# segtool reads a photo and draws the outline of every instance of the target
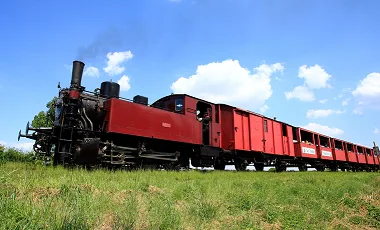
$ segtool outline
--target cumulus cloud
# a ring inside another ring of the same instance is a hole
[[[276,63],[271,65],[263,64],[258,67],[254,68],[255,73],[251,73],[248,69],[242,67],[238,60],[227,59],[221,62],[215,62],[204,65],[198,65],[196,72],[191,76],[187,77],[181,77],[171,84],[172,93],[185,93],[216,103],[234,104],[236,106],[252,107],[250,108],[257,109],[264,105],[266,100],[270,98],[272,94],[272,90],[270,82],[272,74],[279,72],[283,73],[284,67],[282,63]]]
[[[376,73],[374,72],[369,74],[365,77],[365,78],[361,80],[357,87],[352,93],[353,97],[354,96],[358,103],[361,107],[368,106],[379,108],[380,108],[379,104],[380,98],[380,73]]]
[[[314,93],[307,88],[308,87],[302,86],[297,86],[292,90],[294,91],[289,92],[285,92],[285,95],[288,100],[294,98],[294,99],[298,99],[301,101],[309,102],[310,101],[314,101],[315,99]]]
[[[131,51],[127,51],[123,52],[112,52],[114,53],[109,52],[107,55],[108,60],[107,63],[107,67],[103,68],[105,72],[112,76],[115,75],[120,74],[125,71],[125,67],[122,67],[121,64],[128,60],[133,58],[133,53],[132,55]]]
[[[334,110],[329,109],[325,110],[322,109],[318,110],[314,110],[312,109],[307,111],[306,116],[308,118],[314,118],[312,119],[327,117],[333,114],[341,114],[345,112],[346,111]]]
[[[380,130],[377,128],[375,128],[373,132],[375,134],[379,134],[380,132]]]
[[[131,87],[129,80],[130,82],[130,80],[128,76],[124,75],[123,75],[118,82],[118,83],[120,86],[120,90],[123,91],[128,91]]]
[[[331,87],[328,82],[332,76],[325,71],[322,67],[316,64],[316,65],[308,67],[304,65],[299,68],[298,78],[304,79],[304,84],[301,86],[296,86],[293,90],[289,92],[285,92],[285,95],[288,100],[293,98],[302,101],[314,101],[315,99],[313,90],[318,89],[325,88],[329,88]]]
[[[299,68],[299,72],[298,76],[302,79],[304,79],[305,83],[308,88],[313,89],[327,88],[331,87],[328,83],[328,81],[332,76],[325,71],[321,66],[317,65],[307,67],[307,65],[304,65]]]
[[[323,104],[327,102],[329,100],[327,99],[322,99],[324,100],[319,100],[319,103]]]
[[[330,127],[314,123],[310,123],[303,127],[304,128],[315,132],[333,137],[335,137],[342,136],[344,133],[344,131],[335,127],[330,128]]]
[[[98,68],[91,66],[87,67],[86,68],[84,71],[83,75],[86,76],[95,77],[99,77],[99,72]]]
[[[7,148],[14,148],[19,149],[25,151],[29,151],[33,150],[33,148],[34,142],[15,143],[9,143],[2,141],[0,141],[0,145],[2,145],[6,147]]]

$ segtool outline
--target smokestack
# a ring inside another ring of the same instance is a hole
[[[81,86],[81,82],[83,73],[83,71],[85,64],[83,62],[79,61],[73,61],[72,76],[71,83],[71,87],[79,87]]]

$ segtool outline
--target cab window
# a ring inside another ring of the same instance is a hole
[[[175,111],[178,112],[182,112],[183,108],[183,99],[181,98],[177,99],[175,101]]]

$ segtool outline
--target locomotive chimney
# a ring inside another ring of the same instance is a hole
[[[85,64],[83,62],[79,61],[73,61],[72,76],[71,83],[71,87],[76,88],[81,86],[81,82],[83,73],[83,71]]]

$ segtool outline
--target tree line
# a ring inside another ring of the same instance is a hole
[[[28,152],[20,150],[21,149],[11,148],[7,148],[3,145],[0,144],[0,164],[6,162],[34,162],[36,159],[34,154],[33,151]],[[49,101],[46,105],[47,110],[45,111],[41,111],[36,115],[34,117],[31,123],[31,126],[35,128],[46,127],[52,127],[53,125],[55,113],[54,106],[58,98],[57,97],[53,97],[53,99]]]

